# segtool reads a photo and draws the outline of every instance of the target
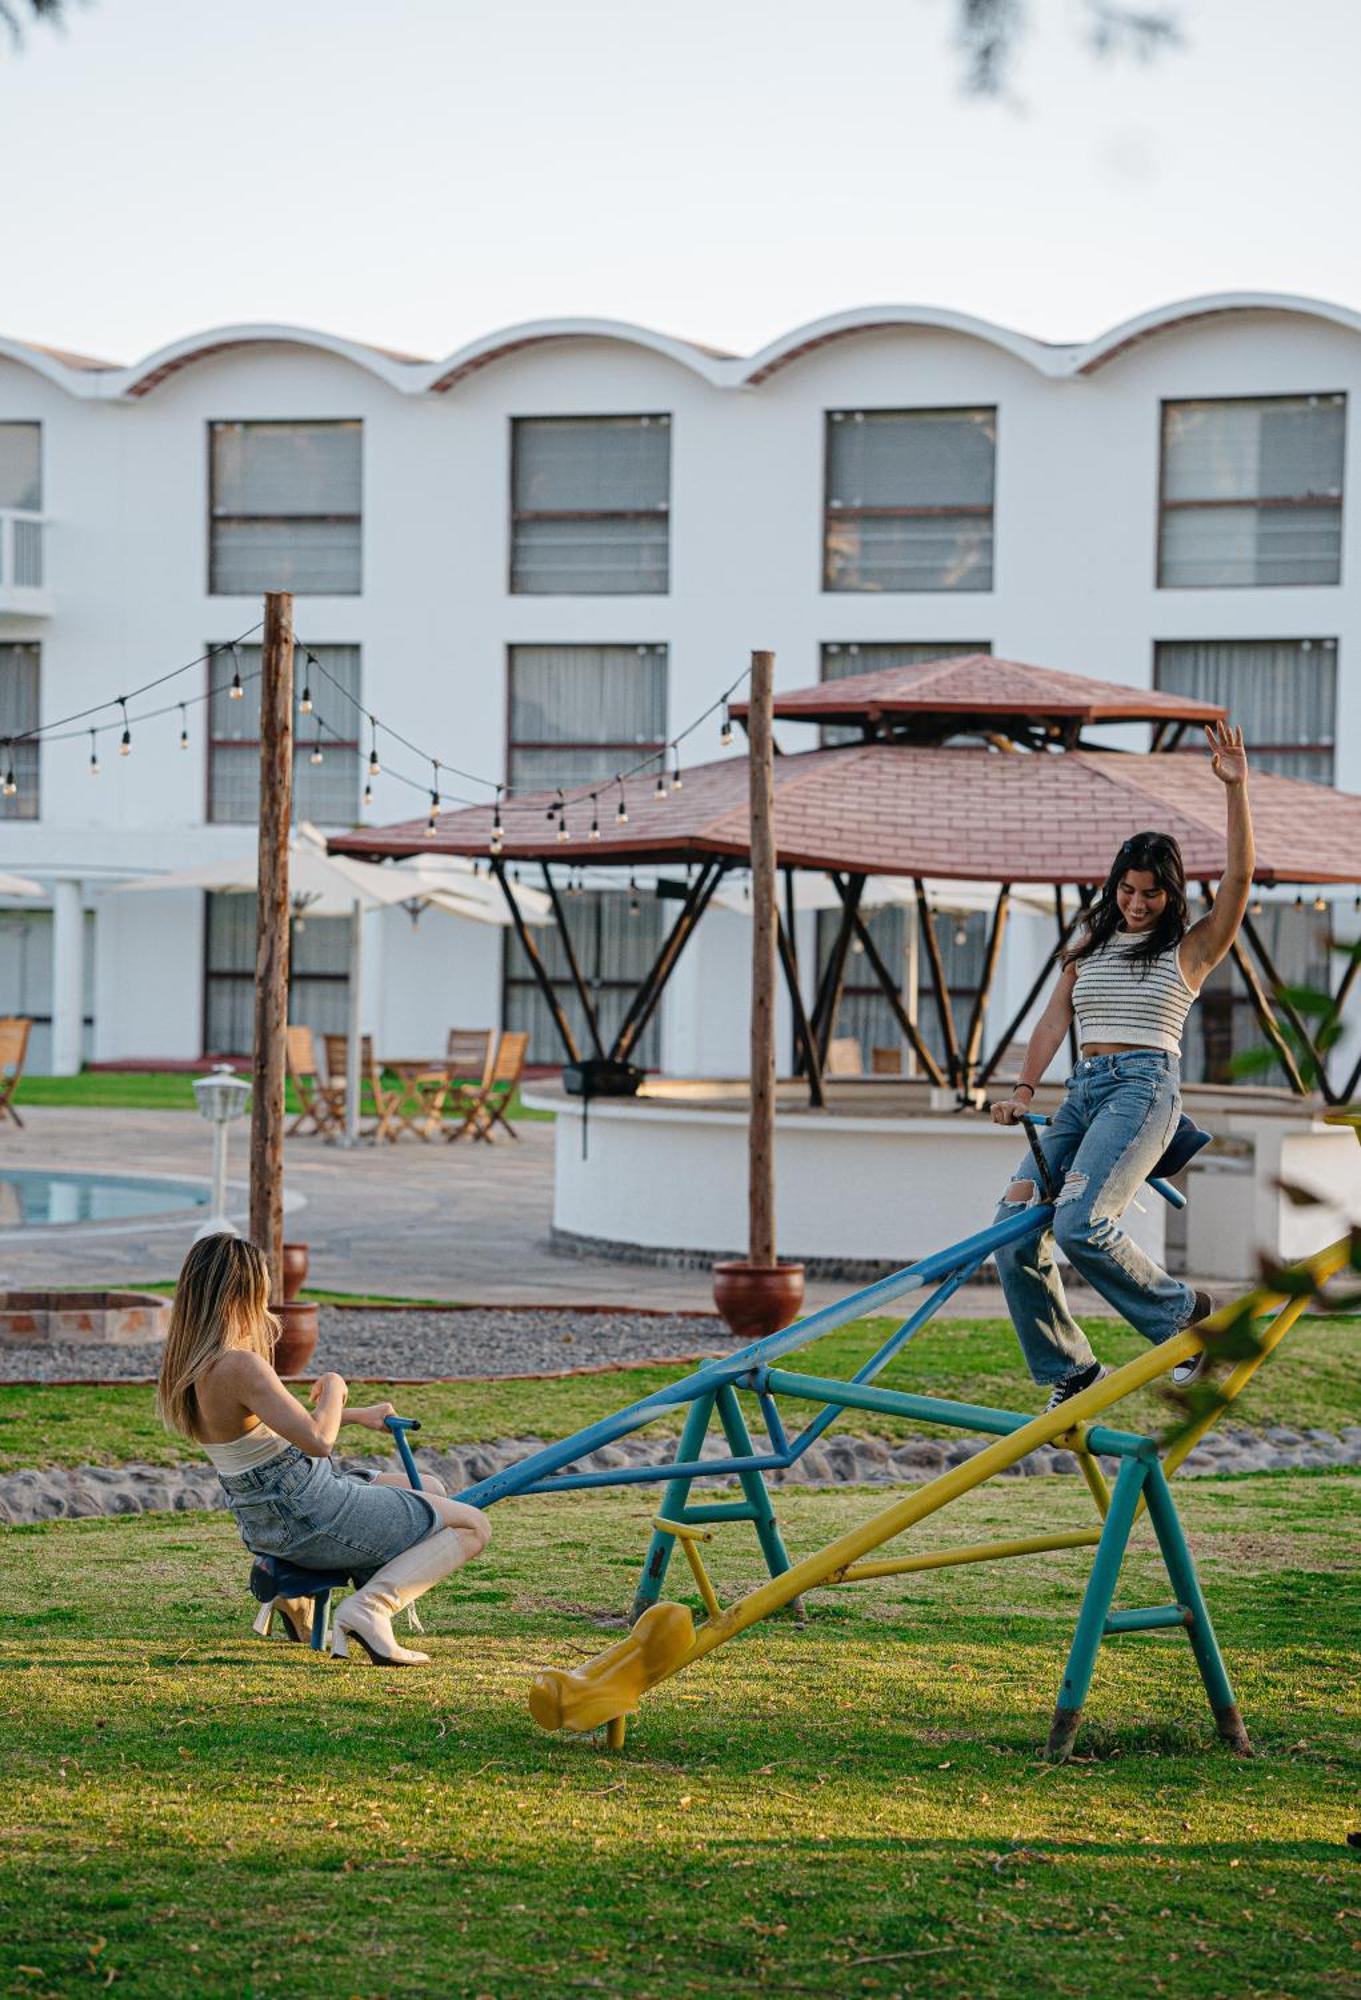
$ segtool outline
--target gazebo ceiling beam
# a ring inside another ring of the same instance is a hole
[[[815,1037],[808,1019],[799,983],[797,961],[790,931],[785,922],[777,913],[777,946],[790,1000],[797,1044],[795,1070],[805,1069],[808,1076],[810,1101],[815,1108],[822,1109],[825,1105],[822,1071]]]
[[[961,1091],[967,1095],[978,1060],[985,1011],[995,977],[1009,909],[1010,884],[1002,883],[996,901],[979,985],[971,1012],[964,1047]]]
[[[816,1039],[820,1064],[825,1067],[832,1032],[843,990],[846,959],[860,902],[867,877],[863,874],[852,874],[847,891],[836,873],[829,871],[829,877],[842,903],[841,918],[832,951],[825,966],[816,999],[811,1025]]]
[[[681,910],[645,978],[633,998],[617,1033],[610,1052],[612,1059],[625,1061],[646,1027],[683,950],[691,937],[725,871],[726,863],[719,859],[708,858],[702,865],[695,882],[688,891]]]
[[[875,973],[900,1029],[908,1041],[923,1069],[934,1084],[944,1088],[948,1079],[902,1002],[901,988],[894,980],[873,939],[861,913],[857,908],[854,919],[855,932],[866,957]],[[834,877],[840,890],[839,879]]]
[[[555,1025],[569,1062],[580,1061],[580,1052],[570,1025],[542,959],[507,880],[504,860],[495,857],[490,864],[500,887],[510,915],[512,924]]]
[[[596,1057],[603,1059],[605,1052],[600,1033],[597,1012],[593,998],[584,981],[566,917],[549,863],[545,861],[540,864],[545,888],[550,900],[562,947],[576,994],[581,1005]]]
[[[964,1087],[961,1054],[943,961],[923,878],[916,876],[914,880],[921,936],[926,949],[943,1040],[946,1049],[950,1084],[958,1090]]]

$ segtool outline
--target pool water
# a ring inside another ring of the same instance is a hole
[[[210,1192],[173,1181],[112,1175],[36,1171],[0,1168],[0,1229],[76,1223],[105,1222],[206,1209]]]

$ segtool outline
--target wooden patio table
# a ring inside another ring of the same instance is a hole
[[[399,1059],[383,1058],[380,1067],[397,1078],[397,1088],[384,1123],[383,1136],[395,1142],[403,1131],[410,1130],[427,1143],[440,1128],[446,1099],[454,1080],[448,1062],[429,1058]]]

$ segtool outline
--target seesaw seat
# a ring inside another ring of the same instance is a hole
[[[533,1680],[528,1704],[534,1721],[547,1732],[567,1728],[581,1733],[618,1720],[637,1706],[641,1694],[676,1671],[694,1643],[694,1625],[690,1609],[678,1603],[662,1601],[645,1612],[631,1632],[615,1646],[574,1670],[544,1670]]]

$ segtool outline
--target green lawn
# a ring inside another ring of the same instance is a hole
[[[1089,1554],[893,1580],[814,1598],[808,1624],[774,1620],[649,1695],[624,1751],[535,1731],[524,1706],[529,1676],[611,1644],[640,1559],[655,1494],[581,1495],[502,1507],[485,1560],[424,1602],[434,1666],[402,1675],[251,1640],[243,1554],[226,1519],[191,1515],[59,1524],[4,1535],[5,1617],[0,1626],[0,1991],[39,1996],[107,1987],[130,1996],[301,1994],[512,2000],[680,2000],[680,1996],[1174,1996],[1202,2000],[1359,1992],[1355,1768],[1358,1728],[1356,1479],[1330,1474],[1198,1482],[1181,1490],[1189,1529],[1258,1758],[1240,1763],[1216,1744],[1183,1636],[1164,1632],[1114,1641],[1099,1661],[1077,1763],[1053,1769],[1038,1760]],[[1036,1479],[986,1488],[915,1532],[921,1545],[1086,1521],[1078,1484]],[[784,1492],[777,1502],[792,1548],[805,1553],[882,1502],[882,1495]],[[728,1529],[712,1560],[721,1590],[756,1580],[750,1545]],[[1141,1529],[1120,1601],[1165,1599]]]
[[[645,1367],[551,1381],[494,1381],[364,1389],[365,1401],[385,1394],[424,1423],[423,1441],[435,1446],[515,1436],[562,1437],[678,1377],[680,1369]],[[41,1463],[70,1465],[137,1459],[163,1464],[193,1453],[193,1447],[164,1433],[155,1418],[150,1389],[131,1385],[108,1388],[0,1386],[0,1471]],[[1234,1420],[1263,1427],[1276,1423],[1336,1430],[1361,1420],[1360,1328],[1354,1320],[1305,1318],[1235,1406]],[[1042,1399],[1023,1373],[1010,1327],[1000,1320],[940,1320],[907,1347],[881,1378],[886,1385],[1010,1408],[1037,1409]],[[874,1319],[840,1331],[810,1346],[800,1358],[806,1371],[849,1375],[893,1323]],[[1108,1363],[1122,1361],[1143,1350],[1143,1342],[1122,1323],[1093,1321],[1090,1328],[1098,1351]],[[1165,1428],[1173,1413],[1158,1392],[1146,1392],[1123,1406],[1120,1422],[1151,1429]],[[900,1437],[930,1427],[858,1412],[841,1425],[862,1435]],[[392,1315],[392,1374],[401,1377],[401,1315]],[[563,1367],[584,1359],[580,1339],[563,1346]]]
[[[195,1111],[191,1073],[179,1072],[86,1071],[74,1077],[25,1076],[14,1095],[18,1106],[48,1106],[68,1108]],[[552,1113],[529,1109],[521,1102],[517,1090],[510,1114],[512,1118],[551,1119]],[[290,1085],[285,1094],[290,1117],[300,1109]]]

